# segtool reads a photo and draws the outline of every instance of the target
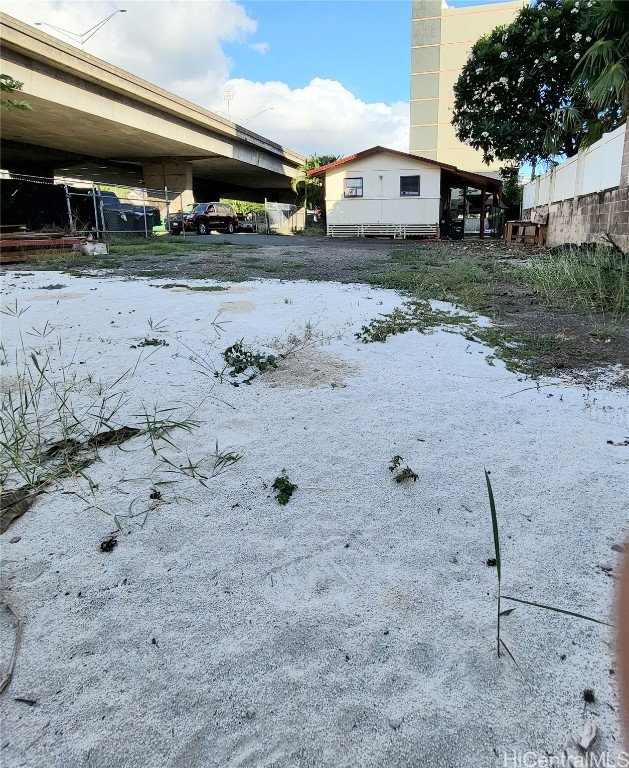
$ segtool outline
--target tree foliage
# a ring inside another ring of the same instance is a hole
[[[23,83],[6,74],[0,74],[0,92],[3,94],[11,94],[22,89]],[[0,108],[11,111],[26,110],[32,110],[31,106],[25,101],[17,101],[3,96],[0,100]]]
[[[593,42],[576,66],[573,77],[573,87],[583,93],[590,107],[598,113],[599,119],[588,123],[588,134],[584,143],[592,143],[600,138],[604,132],[612,130],[626,120],[629,109],[629,4],[624,0],[599,0],[591,9],[588,21]],[[574,120],[579,120],[582,115],[574,115]]]
[[[482,152],[485,161],[528,162],[550,161],[556,154],[574,155],[588,132],[588,121],[599,119],[598,111],[587,98],[584,90],[573,88],[573,74],[576,66],[592,44],[592,17],[595,0],[542,0],[534,6],[523,8],[512,24],[497,28],[474,45],[469,58],[454,88],[455,102],[452,121],[459,139]]]
[[[265,210],[265,204],[238,200],[233,199],[221,198],[221,202],[228,204],[232,207],[237,214],[244,215],[253,212],[260,212]]]
[[[329,164],[337,160],[340,157],[336,155],[323,155],[319,156],[314,154],[307,158],[305,163],[297,167],[297,175],[291,182],[292,189],[298,194],[303,190],[304,200],[311,208],[322,207],[324,200],[323,182],[318,178],[313,178],[308,176],[308,172]]]

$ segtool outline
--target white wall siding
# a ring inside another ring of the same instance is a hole
[[[564,162],[555,169],[555,180],[553,194],[553,202],[559,200],[568,199],[574,197],[574,191],[576,187],[577,179],[578,161],[578,157],[576,156]]]
[[[537,180],[534,180],[523,186],[523,209],[529,209],[535,207],[536,203],[537,185],[538,187]]]
[[[380,153],[330,170],[326,175],[326,207],[328,224],[437,224],[439,220],[440,202],[440,168],[387,153]],[[400,176],[420,175],[420,197],[400,195]],[[363,198],[344,198],[344,182],[345,178],[363,178]]]
[[[550,183],[551,181],[550,174],[545,174],[539,178],[539,183],[537,193],[537,205],[543,205],[548,204],[550,199]]]
[[[605,135],[602,139],[591,146],[585,153],[583,171],[583,182],[579,194],[583,195],[616,187],[620,184],[625,125],[611,133]]]
[[[523,195],[523,208],[527,209],[616,188],[620,185],[623,149],[627,124],[623,124],[587,149],[579,152],[576,156],[565,161],[550,171],[524,186]]]

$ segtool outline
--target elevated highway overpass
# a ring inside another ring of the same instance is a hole
[[[28,101],[33,111],[3,111],[0,127],[2,146],[1,167],[11,172],[42,176],[62,175],[108,183],[143,184],[153,190],[167,186],[171,194],[180,194],[183,205],[193,201],[193,190],[197,199],[216,199],[220,196],[257,201],[294,201],[290,185],[303,156],[163,89],[2,13],[0,49],[1,71],[24,84],[18,98]]]

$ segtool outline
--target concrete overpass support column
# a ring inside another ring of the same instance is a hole
[[[149,189],[161,189],[168,188],[169,199],[174,202],[174,208],[178,209],[180,204],[182,210],[185,205],[194,203],[193,188],[193,179],[192,164],[185,162],[174,162],[170,161],[160,162],[154,161],[150,162],[143,162],[143,174],[145,186]]]

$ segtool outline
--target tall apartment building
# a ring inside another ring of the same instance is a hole
[[[489,166],[483,163],[482,154],[457,140],[451,121],[454,100],[453,87],[467,59],[470,49],[477,40],[498,26],[511,23],[521,8],[529,4],[527,0],[521,0],[472,5],[464,7],[448,7],[446,0],[412,0],[411,98],[410,105],[410,153],[451,164],[461,169],[477,172],[497,171],[501,164],[497,162]]]

